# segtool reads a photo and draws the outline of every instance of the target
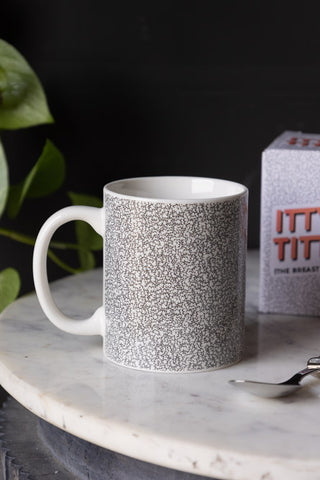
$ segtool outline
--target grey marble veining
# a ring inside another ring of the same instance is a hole
[[[315,377],[307,378],[304,382],[306,386],[294,396],[278,400],[260,399],[235,390],[227,383],[230,378],[264,379],[271,381],[281,381],[304,366],[308,358],[319,353],[320,318],[283,315],[261,315],[257,310],[259,287],[258,252],[249,252],[247,268],[246,342],[244,359],[234,366],[210,372],[182,374],[171,374],[143,372],[120,367],[103,360],[102,337],[87,337],[71,335],[58,330],[44,316],[34,294],[19,299],[0,316],[0,381],[4,388],[28,409],[55,425],[90,442],[132,457],[177,469],[223,479],[265,479],[320,480],[320,432],[317,421],[320,399],[320,380]],[[65,313],[83,318],[101,304],[102,270],[98,270],[60,280],[52,285],[56,301]]]

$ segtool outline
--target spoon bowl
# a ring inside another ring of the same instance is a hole
[[[320,356],[316,357],[311,357],[307,363],[307,367],[295,374],[286,381],[281,383],[272,383],[249,380],[230,380],[228,383],[248,393],[265,398],[272,398],[283,397],[294,393],[301,388],[300,381],[307,375],[320,371]]]
[[[279,384],[246,380],[230,380],[229,383],[246,392],[264,398],[272,398],[283,397],[294,393],[298,390],[301,389],[301,385]]]

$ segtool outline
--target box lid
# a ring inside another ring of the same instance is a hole
[[[320,134],[305,133],[298,131],[284,131],[281,135],[276,138],[265,150],[277,149],[298,150],[320,150]]]

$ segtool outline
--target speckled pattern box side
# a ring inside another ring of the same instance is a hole
[[[283,132],[262,154],[261,210],[260,263],[260,289],[259,308],[261,312],[309,315],[320,315],[320,135],[297,132]]]

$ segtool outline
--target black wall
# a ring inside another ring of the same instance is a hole
[[[67,180],[63,191],[48,201],[29,203],[20,215],[18,227],[28,233],[35,233],[45,218],[59,208],[68,204],[67,191],[85,192],[100,196],[103,185],[112,179],[144,175],[192,175],[227,178],[246,184],[250,191],[249,220],[249,247],[257,247],[259,243],[260,173],[261,151],[285,129],[320,132],[320,33],[317,1],[297,5],[291,2],[206,1],[182,2],[151,1],[147,2],[95,0],[9,0],[1,5],[0,36],[17,47],[37,72],[46,90],[55,125],[5,133],[3,137],[10,166],[12,181],[19,181],[31,167],[41,150],[46,137],[52,139],[63,152],[68,164]],[[0,239],[0,268],[11,265],[23,270],[24,291],[31,290],[31,249]],[[53,270],[51,279],[62,275],[63,271]]]

